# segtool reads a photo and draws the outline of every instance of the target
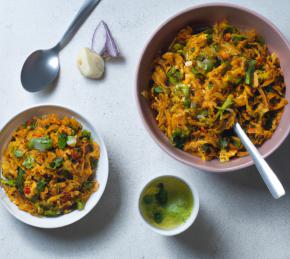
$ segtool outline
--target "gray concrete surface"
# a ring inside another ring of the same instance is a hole
[[[183,0],[143,0],[103,0],[72,41],[61,53],[61,75],[54,91],[38,94],[31,94],[24,91],[20,84],[19,78],[21,67],[27,55],[35,49],[51,47],[60,37],[82,3],[81,0],[62,1],[58,0],[43,1],[35,0],[2,0],[0,10],[0,126],[3,126],[10,117],[19,111],[36,104],[45,103],[62,104],[73,108],[91,119],[102,134],[107,145],[110,159],[110,175],[108,185],[103,197],[93,212],[79,222],[65,228],[53,230],[43,230],[28,226],[14,219],[4,208],[0,206],[0,258],[106,258],[180,258],[276,258],[281,259],[290,258],[290,218],[289,214],[290,200],[289,196],[290,190],[289,164],[290,138],[268,160],[285,185],[287,196],[279,200],[273,200],[253,167],[237,172],[221,175],[215,175],[197,171],[174,160],[163,152],[153,141],[146,132],[138,116],[133,96],[135,75],[137,60],[146,41],[156,27],[168,17],[185,8],[205,1]],[[162,237],[150,231],[141,221],[138,214],[136,203],[141,186],[147,177],[165,173],[179,174],[187,177],[194,182],[200,192],[201,206],[200,213],[195,223],[189,231],[177,237]],[[89,46],[94,29],[101,18],[109,24],[123,54],[124,60],[107,63],[105,80],[97,81],[89,81],[83,78],[76,69],[75,58],[81,47]],[[290,2],[286,0],[268,1],[232,1],[257,11],[271,20],[290,39]]]

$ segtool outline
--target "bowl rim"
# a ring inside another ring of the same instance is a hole
[[[142,187],[138,197],[138,207],[139,215],[148,228],[157,233],[164,236],[174,236],[180,234],[190,228],[195,221],[198,215],[200,206],[200,200],[198,192],[196,188],[192,182],[187,180],[183,177],[172,174],[163,174],[161,175],[155,176],[151,176]],[[173,178],[178,180],[182,182],[190,189],[193,199],[193,205],[191,213],[188,219],[182,224],[172,229],[161,229],[154,226],[147,221],[144,217],[141,211],[141,197],[145,189],[153,182],[159,179],[166,178],[166,177]]]
[[[197,164],[188,160],[173,152],[172,151],[173,147],[168,148],[153,131],[150,125],[146,121],[140,100],[140,96],[139,87],[138,81],[140,72],[141,62],[148,47],[151,42],[158,32],[172,20],[175,19],[183,14],[194,10],[199,9],[210,7],[227,7],[240,10],[249,13],[258,18],[268,26],[272,28],[278,35],[286,46],[290,54],[290,44],[286,38],[278,28],[278,27],[265,17],[257,12],[255,11],[237,4],[218,2],[212,3],[198,4],[184,9],[171,16],[161,23],[157,27],[150,35],[145,44],[138,58],[137,68],[135,75],[135,90],[134,94],[138,112],[141,118],[143,124],[146,130],[153,139],[158,146],[168,154],[175,159],[185,164],[197,169],[212,173],[227,173],[245,168],[251,166],[255,163],[251,157],[249,161],[242,164],[234,165],[230,167],[226,168],[219,168],[208,166],[206,163],[202,164]],[[282,137],[275,143],[274,143],[273,147],[262,155],[263,159],[269,156],[275,151],[276,151],[288,136],[290,131],[290,122]],[[160,134],[164,134],[161,131]]]
[[[45,222],[38,224],[33,221],[29,221],[24,218],[17,213],[14,212],[6,203],[3,199],[3,197],[0,197],[0,202],[5,209],[13,216],[20,221],[28,225],[35,227],[47,229],[54,229],[67,226],[72,224],[80,220],[90,213],[96,206],[102,197],[106,188],[107,183],[109,174],[109,163],[107,149],[103,138],[97,129],[93,125],[90,120],[89,120],[78,112],[71,108],[67,106],[49,103],[41,104],[31,106],[27,106],[29,107],[23,109],[19,112],[13,114],[3,125],[0,129],[0,136],[3,130],[14,120],[20,115],[31,110],[39,108],[54,107],[62,109],[72,113],[76,115],[89,126],[89,128],[93,129],[98,139],[98,143],[102,148],[104,160],[105,171],[103,184],[104,188],[97,190],[98,196],[92,204],[90,208],[84,209],[81,214],[77,215],[73,218],[69,220],[65,221],[57,222],[53,225],[46,225]],[[15,205],[19,211],[26,213],[27,217],[31,218],[38,217],[32,215],[27,212],[21,210]],[[8,197],[4,189],[0,186],[4,194],[4,195]],[[64,215],[60,215],[60,216],[56,218],[60,218],[71,213],[69,213]],[[2,175],[2,167],[0,167],[0,175]],[[9,198],[9,202],[13,204]]]

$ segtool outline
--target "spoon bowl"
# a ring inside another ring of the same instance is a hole
[[[25,89],[30,92],[36,92],[40,91],[44,89],[48,86],[52,84],[52,83],[58,76],[60,68],[58,54],[57,50],[56,51],[54,48],[46,50],[38,50],[34,52],[28,57],[23,66],[21,73],[21,82],[24,88]]]
[[[101,0],[85,0],[82,6],[78,12],[76,16],[63,36],[59,42],[56,46],[50,49],[44,50],[38,50],[32,53],[26,60],[22,68],[21,75],[21,82],[24,88],[25,89],[30,92],[37,92],[43,90],[52,84],[53,82],[58,76],[60,68],[60,64],[58,54],[61,49],[65,47],[67,43],[71,40],[75,33],[79,28],[92,11]]]

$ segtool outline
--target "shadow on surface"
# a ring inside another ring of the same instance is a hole
[[[217,256],[219,250],[224,250],[224,246],[221,234],[216,232],[216,227],[207,214],[203,209],[201,209],[192,227],[191,227],[185,232],[175,237],[174,237],[177,242],[186,249],[191,250],[193,254],[200,256],[199,257],[203,256],[208,258],[212,258],[213,256]]]

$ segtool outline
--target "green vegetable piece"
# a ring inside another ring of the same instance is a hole
[[[84,182],[82,187],[83,187],[84,190],[88,190],[88,191],[92,189],[94,185],[94,182],[90,181],[85,181],[87,182]]]
[[[94,158],[95,157],[90,157],[90,161],[91,167],[92,170],[96,169],[98,164],[98,159]]]
[[[58,157],[56,158],[49,164],[49,168],[54,169],[56,169],[62,166],[64,159],[62,157]]]
[[[228,24],[227,24],[224,29],[223,33],[225,34],[226,33],[233,33],[237,31],[238,30],[234,27]]]
[[[158,87],[154,87],[154,93],[158,94],[164,92],[162,87],[160,86],[156,86]]]
[[[16,149],[15,151],[14,149],[14,155],[16,158],[20,158],[24,156],[23,155],[24,153],[20,150]]]
[[[10,186],[11,187],[15,187],[16,185],[15,180],[11,179],[7,179],[1,178],[1,184]]]
[[[30,156],[28,156],[24,161],[22,164],[25,168],[30,169],[34,167],[35,160],[34,157]]]
[[[191,106],[191,100],[188,98],[187,97],[184,101],[184,107],[186,108],[190,108]]]
[[[188,137],[187,135],[182,132],[180,128],[177,128],[173,131],[171,139],[171,143],[176,147],[180,149],[183,149],[185,143]]]
[[[55,217],[61,215],[61,212],[56,210],[45,210],[43,213],[44,216],[49,217]]]
[[[77,136],[69,136],[68,135],[66,144],[73,147],[76,145],[77,141]]]
[[[158,191],[156,195],[155,196],[157,203],[162,206],[166,205],[168,198],[168,194],[164,187],[164,184],[163,183],[159,183],[157,187],[158,189]]]
[[[221,149],[226,149],[228,145],[228,144],[227,140],[223,139],[220,139],[219,141],[219,145]]]
[[[240,41],[248,39],[247,38],[247,36],[239,34],[233,34],[232,33],[231,38],[234,43],[235,44],[236,44]]]
[[[80,139],[81,138],[85,138],[90,139],[91,137],[91,132],[87,130],[83,130],[81,133]]]
[[[69,170],[64,169],[60,171],[59,170],[58,174],[63,177],[67,179],[72,180],[73,179],[73,175],[72,174]]]
[[[47,184],[46,181],[42,180],[41,179],[38,183],[37,181],[37,187],[36,188],[38,193],[42,193],[40,192],[44,191],[46,184]]]
[[[18,172],[17,177],[15,183],[16,186],[18,190],[21,194],[23,194],[24,180],[25,171],[20,167],[19,166],[17,170]]]
[[[238,148],[242,147],[241,146],[241,141],[236,139],[232,139],[233,145]]]
[[[202,145],[202,149],[205,153],[206,152],[210,151],[210,144],[204,144]]]
[[[245,83],[248,85],[250,85],[252,81],[253,75],[255,71],[256,60],[250,60],[248,63],[248,67],[246,73],[245,79]]]
[[[207,117],[209,113],[208,114],[208,110],[203,110],[201,111],[200,111],[198,115],[196,117],[199,119],[205,119],[205,117]]]
[[[47,136],[39,138],[33,138],[29,141],[29,145],[28,145],[30,149],[35,149],[40,151],[44,151],[48,150],[52,148],[52,140]]]
[[[60,134],[58,134],[58,146],[60,149],[64,149],[66,147],[67,143],[67,138],[68,138],[66,134],[62,133]]]
[[[30,129],[33,130],[36,128],[36,123],[34,122],[33,121],[30,125]]]
[[[167,73],[167,78],[168,76],[169,82],[174,85],[175,85],[181,81],[182,81],[183,77],[183,75],[177,68],[173,67],[171,67]]]
[[[216,60],[217,59],[211,58],[206,58],[202,61],[197,61],[197,63],[198,67],[207,73],[211,71],[214,67]]]
[[[160,212],[158,211],[153,213],[153,218],[156,223],[159,224],[163,221],[163,214]]]
[[[209,43],[210,45],[213,41],[213,35],[211,34],[206,34],[207,38],[208,45]]]
[[[85,202],[80,200],[78,201],[77,202],[77,209],[81,211],[82,210],[85,208]]]
[[[201,80],[204,80],[205,76],[196,69],[197,68],[192,67],[191,69],[192,73],[196,76],[195,77]]]
[[[256,37],[256,40],[260,45],[264,45],[265,43],[265,41],[263,37],[259,35]]]
[[[183,49],[185,47],[179,43],[175,43],[172,47],[172,51],[175,52],[176,52]]]
[[[145,195],[143,198],[143,202],[147,205],[152,204],[154,200],[155,199],[151,196],[153,195]]]
[[[222,119],[224,111],[230,107],[233,103],[233,95],[228,95],[227,99],[225,101],[222,106],[223,107],[218,108],[218,110],[216,118],[217,120],[218,116],[221,120]]]

